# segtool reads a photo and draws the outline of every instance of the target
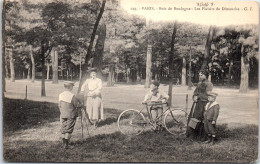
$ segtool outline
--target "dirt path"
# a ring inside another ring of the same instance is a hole
[[[240,94],[237,89],[226,89],[215,87],[213,90],[219,94],[217,100],[221,107],[218,124],[227,124],[230,126],[238,126],[241,124],[253,124],[258,125],[258,90],[251,90],[246,94]],[[141,102],[145,94],[149,90],[140,85],[116,85],[113,87],[105,87],[105,83],[102,92],[104,107],[109,108],[117,109],[121,111],[131,108],[138,109],[142,108]],[[61,81],[57,84],[52,84],[50,80],[46,82],[46,91],[47,97],[40,97],[40,81],[35,81],[35,83],[25,80],[17,80],[13,83],[7,80],[7,91],[5,94],[6,97],[11,98],[24,99],[25,95],[25,87],[27,84],[28,90],[28,94],[27,98],[30,100],[40,101],[44,101],[58,103],[58,96],[63,90],[63,82]],[[185,102],[186,94],[189,96],[188,101],[188,112],[192,104],[191,96],[195,87],[193,87],[193,90],[188,91],[187,87],[175,86],[173,88],[173,100],[174,106],[179,106],[185,109],[186,107]],[[159,89],[167,93],[168,86],[166,85],[161,85]],[[76,82],[73,92],[76,93],[78,84]]]

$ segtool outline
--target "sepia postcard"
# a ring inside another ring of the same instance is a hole
[[[138,0],[2,0],[2,132],[3,162],[117,162],[130,163],[134,162],[207,163],[254,163],[258,161],[259,115],[258,105],[259,99],[258,87],[259,63],[259,4],[254,1],[216,1]]]

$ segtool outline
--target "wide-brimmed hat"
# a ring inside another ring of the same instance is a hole
[[[209,96],[216,97],[218,96],[218,93],[213,92],[210,92],[206,94]]]
[[[64,81],[64,86],[74,86],[74,82],[70,81]]]
[[[209,72],[205,69],[204,70],[200,70],[199,73],[201,73],[205,75],[207,78],[209,76]]]
[[[153,86],[154,85],[158,87],[159,87],[160,83],[158,81],[154,80],[152,82]]]

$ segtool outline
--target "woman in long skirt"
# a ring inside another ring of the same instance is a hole
[[[206,105],[208,101],[208,97],[207,93],[213,90],[213,84],[207,80],[208,76],[208,72],[205,70],[201,70],[199,73],[199,77],[200,81],[197,86],[197,87],[194,92],[193,97],[194,102],[191,109],[188,119],[188,125],[191,118],[194,118],[200,121],[199,126],[195,129],[192,128],[188,126],[188,128],[187,126],[186,136],[196,140],[202,140],[204,134],[203,121],[203,114],[205,110],[205,105]]]
[[[102,80],[96,77],[97,73],[97,69],[95,68],[93,68],[89,70],[90,74],[90,78],[86,80],[82,86],[81,91],[84,92],[84,96],[86,108],[87,113],[91,122],[93,123],[95,128],[96,128],[96,123],[100,120],[104,119],[102,98],[101,95],[102,84]]]

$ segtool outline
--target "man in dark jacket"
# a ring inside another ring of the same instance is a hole
[[[207,104],[205,108],[204,117],[204,129],[208,137],[208,140],[203,143],[210,143],[214,144],[216,136],[216,122],[219,114],[219,110],[220,108],[219,104],[215,101],[218,94],[213,92],[209,92],[211,93],[208,93],[208,98],[209,102]]]

